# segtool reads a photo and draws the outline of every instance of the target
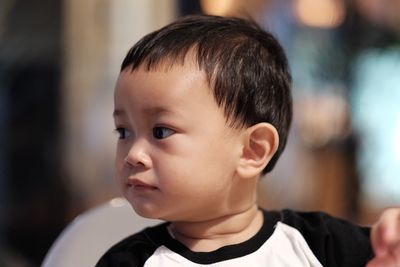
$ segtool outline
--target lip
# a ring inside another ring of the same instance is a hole
[[[135,178],[131,178],[133,179],[128,179],[127,182],[128,187],[132,187],[136,190],[155,190],[158,188],[147,183],[142,181],[142,180]]]

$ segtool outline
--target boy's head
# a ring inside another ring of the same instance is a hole
[[[164,67],[168,68],[177,65],[183,65],[188,54],[193,53],[195,63],[200,70],[205,72],[208,84],[219,107],[223,109],[226,121],[232,128],[245,128],[264,122],[271,124],[276,128],[279,136],[279,145],[276,152],[263,171],[265,173],[271,171],[285,146],[292,118],[291,79],[286,58],[283,50],[275,38],[258,27],[255,23],[235,18],[225,18],[214,16],[191,16],[180,19],[173,23],[143,37],[128,53],[121,66],[121,71],[130,70],[134,71],[143,68],[149,71]]]

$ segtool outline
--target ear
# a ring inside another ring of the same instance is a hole
[[[247,129],[244,134],[243,144],[243,148],[241,156],[239,163],[237,167],[237,172],[241,178],[247,178],[258,177],[259,175],[267,165],[275,153],[278,147],[279,143],[279,136],[277,131],[275,127],[268,123],[259,123],[252,126]]]

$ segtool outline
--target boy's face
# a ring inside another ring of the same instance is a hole
[[[242,134],[244,130],[233,129],[227,125],[222,109],[217,106],[204,74],[189,63],[183,66],[177,65],[169,69],[161,68],[155,71],[147,71],[141,68],[133,72],[126,70],[121,73],[115,90],[115,122],[119,137],[116,156],[116,178],[124,195],[132,205],[137,213],[145,217],[176,221],[182,220],[193,221],[214,218],[231,211],[236,202],[241,196],[235,169],[242,150]]]

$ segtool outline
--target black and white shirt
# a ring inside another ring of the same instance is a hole
[[[144,230],[125,239],[114,246],[100,259],[96,266],[100,267],[117,266],[121,267],[140,266],[166,266],[170,267],[179,266],[245,266],[249,267],[258,266],[293,266],[297,267],[306,266],[314,267],[321,266],[338,266],[351,267],[364,266],[373,256],[369,238],[370,230],[320,212],[296,212],[289,210],[281,211],[264,211],[264,224],[257,234],[247,241],[237,244],[223,247],[211,252],[193,252],[178,241],[170,236],[167,229],[168,223],[164,223]]]

